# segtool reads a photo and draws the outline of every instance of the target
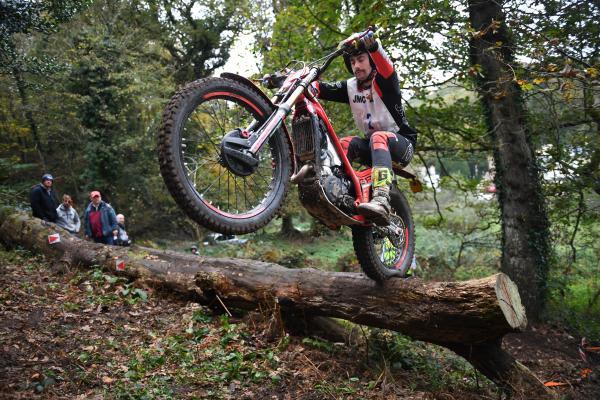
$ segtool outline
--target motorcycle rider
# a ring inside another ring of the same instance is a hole
[[[390,187],[393,180],[392,160],[406,166],[413,158],[418,133],[408,125],[402,104],[398,77],[392,62],[380,44],[371,32],[360,39],[356,39],[344,56],[344,61],[347,68],[354,77],[345,81],[331,83],[317,82],[316,87],[319,99],[349,103],[357,127],[364,133],[365,139],[357,136],[341,138],[341,144],[350,161],[357,159],[364,164],[372,166],[373,197],[370,202],[358,205],[358,212],[379,225],[389,224],[390,204]]]

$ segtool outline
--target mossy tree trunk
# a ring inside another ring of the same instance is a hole
[[[479,74],[478,88],[486,113],[488,127],[494,146],[494,158],[496,170],[495,181],[498,193],[502,219],[502,257],[501,268],[519,287],[523,303],[530,317],[537,318],[544,306],[548,271],[550,262],[549,237],[549,225],[541,186],[539,169],[533,151],[520,89],[514,75],[511,37],[507,27],[502,9],[503,1],[491,0],[469,0],[470,23],[475,31],[470,43],[472,66]]]

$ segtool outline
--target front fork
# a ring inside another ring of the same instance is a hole
[[[291,94],[283,102],[279,104],[277,109],[257,131],[250,134],[248,141],[250,145],[249,151],[255,158],[264,144],[277,130],[281,125],[285,119],[290,113],[293,106],[298,98],[308,86],[318,75],[319,69],[313,66],[305,78],[301,80]]]

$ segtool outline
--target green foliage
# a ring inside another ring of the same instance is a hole
[[[422,193],[410,197],[416,229],[417,240],[415,254],[423,275],[426,279],[443,280],[462,280],[490,275],[498,271],[500,255],[500,227],[496,199],[488,199],[463,192],[459,187],[468,186],[468,182],[458,176],[456,181],[445,182],[435,198],[436,204],[431,204],[433,192],[429,189]],[[475,191],[482,190],[480,185]]]
[[[597,243],[600,235],[597,220],[584,220],[579,228],[579,232],[572,245],[565,243],[557,247],[557,259],[564,262],[557,263],[551,272],[549,309],[547,313],[549,319],[564,321],[573,329],[583,336],[593,340],[600,340],[600,286],[597,278],[600,271],[600,248]],[[556,233],[558,243],[562,242],[560,232]]]
[[[247,22],[245,18],[247,14],[247,2],[243,0],[210,0],[194,1],[190,0],[158,1],[151,0],[147,2],[140,2],[138,9],[141,13],[137,17],[144,28],[161,41],[164,48],[170,56],[168,62],[169,68],[174,69],[174,78],[177,83],[182,84],[208,76],[215,69],[224,65],[229,56],[229,50],[238,33]]]
[[[18,185],[0,185],[0,204],[17,208],[17,209],[24,210],[29,209],[28,193],[31,188],[29,185],[23,184]]]
[[[245,382],[260,382],[271,376],[272,381],[276,374],[269,374],[269,369],[276,369],[279,361],[277,355],[270,349],[251,351],[242,345],[246,337],[243,325],[230,322],[227,316],[221,317],[220,322],[214,321],[201,309],[197,309],[191,313],[189,321],[185,321],[188,325],[184,332],[177,332],[157,337],[156,345],[144,349],[132,355],[127,365],[126,371],[116,387],[120,397],[135,397],[153,395],[169,398],[173,393],[175,383],[188,383],[193,386],[202,383],[202,385],[212,384],[216,387],[236,381],[239,385]],[[167,376],[160,371],[170,370],[171,374]]]
[[[204,60],[200,69],[205,76],[227,60],[229,47],[245,10],[239,2],[224,2],[207,1],[202,7],[209,11],[204,20],[195,7],[193,22],[188,21],[178,12],[194,2],[130,2],[105,0],[93,3],[78,13],[72,13],[69,22],[64,18],[42,34],[29,30],[26,42],[18,41],[19,50],[31,58],[45,57],[55,60],[53,69],[40,74],[23,70],[21,75],[24,85],[21,92],[11,77],[0,76],[0,129],[8,134],[0,136],[0,159],[11,166],[0,173],[0,178],[13,188],[19,188],[21,199],[26,200],[27,192],[21,192],[20,186],[29,187],[48,169],[56,176],[55,186],[61,194],[68,193],[74,198],[77,210],[81,213],[88,203],[87,192],[93,189],[100,190],[115,209],[128,217],[128,231],[135,239],[142,233],[150,233],[161,225],[163,235],[173,232],[194,233],[196,229],[177,207],[165,188],[159,173],[155,153],[155,133],[165,101],[174,91],[179,67],[187,71],[186,66],[169,54],[168,43],[189,54],[189,63]],[[166,7],[173,11],[175,22],[164,19]],[[31,120],[37,125],[38,138],[32,137]],[[21,93],[30,104],[20,103],[14,99],[22,98]],[[45,2],[44,7],[56,6],[55,2]],[[42,156],[47,160],[44,167],[39,162]],[[71,2],[61,2],[65,8],[70,7]],[[214,37],[207,41],[202,37]]]
[[[314,348],[325,351],[330,352],[332,352],[334,348],[331,343],[317,338],[302,338],[302,343]]]
[[[303,268],[306,264],[307,256],[306,252],[300,249],[292,250],[288,251],[280,258],[279,257],[278,263],[284,266],[291,268]]]
[[[125,284],[123,289],[121,291],[121,295],[125,297],[129,297],[128,301],[130,304],[134,304],[138,301],[146,302],[148,298],[147,292],[142,289],[138,288],[132,288],[130,284]]]
[[[58,25],[67,21],[88,4],[89,0],[66,0],[30,1],[8,0],[0,3],[0,13],[3,17],[0,21],[0,75],[14,73],[14,71],[24,71],[42,74],[53,69],[54,65],[54,60],[43,57],[31,57],[21,53],[18,47],[20,35],[27,35],[36,32],[44,34],[49,34],[57,29]]]

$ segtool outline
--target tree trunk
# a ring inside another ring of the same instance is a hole
[[[597,194],[600,194],[600,147],[596,146],[591,155],[588,162],[584,163],[581,167],[577,168],[577,172],[583,185],[591,187]],[[595,106],[596,99],[595,98],[594,90],[586,84],[584,87],[584,109],[586,113],[592,120],[596,126],[596,136],[597,140],[600,140],[600,108]]]
[[[505,274],[463,282],[426,282],[416,279],[391,279],[382,286],[358,273],[333,273],[310,269],[287,269],[278,265],[250,260],[207,258],[139,247],[125,248],[91,243],[70,235],[61,229],[8,208],[0,209],[0,240],[9,245],[19,245],[43,253],[65,266],[80,265],[86,266],[99,265],[112,273],[142,280],[147,284],[191,297],[205,303],[222,304],[224,308],[236,307],[246,309],[257,308],[279,310],[282,314],[309,321],[317,317],[335,317],[370,326],[394,330],[417,339],[445,346],[464,356],[479,370],[506,390],[546,395],[545,389],[533,375],[501,348],[501,339],[504,334],[524,329],[527,321],[516,287]],[[61,237],[60,243],[48,244],[48,235],[58,232]]]
[[[284,235],[293,233],[295,229],[293,225],[293,219],[291,215],[285,215],[281,216],[282,222],[281,229],[281,233]]]
[[[44,149],[39,136],[37,125],[30,107],[30,105],[26,90],[25,83],[23,79],[22,74],[18,69],[14,68],[13,73],[21,102],[25,116],[29,125],[35,148],[38,154],[40,163],[44,171],[48,170],[44,153]]]
[[[501,268],[519,287],[524,305],[530,317],[539,316],[545,302],[546,283],[550,260],[548,221],[540,181],[539,173],[528,132],[520,89],[517,84],[510,65],[513,61],[511,38],[504,21],[502,1],[488,0],[469,0],[470,21],[475,32],[470,42],[472,67],[483,75],[478,80],[478,90],[481,96],[486,114],[488,127],[494,144],[494,155],[496,170],[495,181],[498,192],[502,218],[502,259]]]
[[[281,228],[280,232],[282,236],[289,238],[293,238],[301,236],[301,232],[294,227],[293,220],[293,216],[285,212],[281,217],[282,225],[281,223]]]

